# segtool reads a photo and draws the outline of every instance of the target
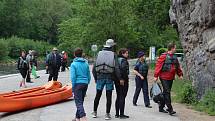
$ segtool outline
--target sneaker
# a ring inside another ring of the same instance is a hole
[[[172,110],[172,111],[169,112],[170,115],[172,115],[176,113],[176,112]]]
[[[163,109],[159,109],[159,112],[165,113],[169,113],[167,111]]]
[[[93,113],[92,111],[92,116],[93,118],[97,118],[97,112],[95,110]]]
[[[137,104],[135,103],[133,103],[133,106],[137,106]]]
[[[151,108],[153,107],[149,105],[147,105],[144,107]]]
[[[119,118],[119,115],[115,115],[115,118]]]
[[[110,112],[109,114],[108,112],[105,116],[105,120],[110,120],[111,118]]]
[[[120,119],[125,119],[130,117],[126,115],[120,115]]]

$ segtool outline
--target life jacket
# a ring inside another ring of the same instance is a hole
[[[27,69],[28,68],[28,64],[27,59],[24,60],[21,56],[20,58],[19,65],[19,69]]]
[[[148,65],[145,60],[143,63],[139,61],[138,63],[140,63],[139,70],[138,71],[142,76],[147,77],[148,73],[149,66]]]
[[[119,66],[121,71],[122,67],[122,61],[126,59],[122,57],[119,57],[118,60]],[[129,65],[126,65],[127,76],[128,74],[129,76]]]
[[[177,61],[177,56],[175,55],[174,54],[171,58],[170,54],[166,53],[164,54],[166,54],[166,58],[164,63],[162,67],[162,71],[165,72],[169,72],[171,69],[173,63],[175,67],[177,69],[179,66],[178,59]]]
[[[114,71],[115,63],[114,56],[114,52],[105,50],[101,50],[103,51],[99,51],[96,61],[96,65],[95,68],[97,73],[112,74]]]

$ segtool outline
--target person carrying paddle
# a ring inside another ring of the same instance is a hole
[[[83,51],[81,48],[76,48],[74,52],[74,55],[75,57],[72,63],[71,64],[70,69],[72,84],[72,88],[74,92],[74,96],[75,102],[77,109],[76,114],[76,118],[73,120],[71,121],[86,121],[86,114],[83,105],[84,101],[84,97],[85,97],[88,86],[89,83],[91,79],[90,72],[89,68],[88,61],[82,57]]]

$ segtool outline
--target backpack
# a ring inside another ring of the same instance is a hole
[[[95,69],[97,73],[99,73],[112,74],[114,72],[115,62],[114,56],[114,52],[110,51],[103,50],[99,52],[97,57],[96,62]]]
[[[20,56],[19,69],[27,69],[28,67],[28,63],[26,59],[25,60],[21,57]]]

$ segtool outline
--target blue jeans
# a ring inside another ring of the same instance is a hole
[[[78,118],[78,119],[83,117],[87,115],[86,114],[83,106],[84,98],[85,97],[88,86],[87,84],[76,84],[74,88],[74,94],[75,102],[77,109],[76,114],[76,118]]]

